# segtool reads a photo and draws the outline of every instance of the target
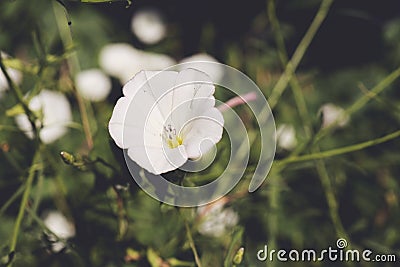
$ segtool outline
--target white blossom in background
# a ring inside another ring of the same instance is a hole
[[[99,59],[99,63],[102,69],[108,74],[119,79],[121,84],[125,84],[130,79],[137,73],[142,70],[161,70],[176,64],[176,61],[172,58],[166,55],[139,50],[128,44],[124,43],[115,43],[104,46],[100,52]]]
[[[46,144],[51,143],[63,136],[68,130],[67,126],[72,120],[72,115],[70,105],[66,97],[62,93],[51,91],[44,89],[37,95],[32,98],[29,104],[30,109],[35,112],[41,113],[43,117],[43,126],[39,134],[41,141]],[[15,117],[16,125],[31,139],[34,137],[32,127],[26,114],[20,114]],[[40,126],[39,122],[35,123]]]
[[[277,146],[287,150],[291,150],[295,148],[297,144],[296,134],[295,129],[292,125],[286,124],[282,124],[277,128],[276,135]]]
[[[90,69],[79,72],[75,77],[75,84],[77,89],[83,98],[95,102],[102,101],[106,99],[110,92],[112,87],[111,81],[109,77],[105,73],[99,69]]]
[[[136,63],[131,61],[133,60],[140,59],[140,55],[139,51],[134,48],[130,45],[125,43],[115,43],[113,44],[109,44],[104,46],[101,50],[99,56],[99,64],[102,69],[108,74],[114,77],[118,78],[128,69],[129,69],[132,64],[135,65]]]
[[[18,70],[12,68],[6,67],[6,70],[11,79],[15,84],[19,85],[22,81],[22,73]],[[5,92],[8,88],[9,90],[9,85],[5,76],[2,70],[0,70],[0,98],[2,97],[4,90]],[[1,58],[10,58],[10,56],[6,53],[2,51],[0,51],[0,54]]]
[[[209,204],[205,206],[198,207],[197,212],[199,218],[200,224],[199,222],[198,230],[201,234],[214,237],[219,237],[223,235],[238,223],[239,217],[237,213],[231,208],[226,208],[224,207],[227,201],[226,197],[220,199],[213,203]]]
[[[347,125],[350,119],[348,115],[344,113],[345,111],[344,109],[331,103],[326,103],[328,104],[324,104],[320,109],[321,114],[322,112],[322,128],[325,128],[331,126],[337,120],[338,120],[336,126],[340,128],[341,128]]]
[[[208,54],[204,53],[199,53],[183,59],[179,62],[179,64],[183,63],[187,63],[177,68],[181,69],[192,68],[197,69],[207,74],[211,77],[213,82],[217,82],[221,81],[222,77],[223,77],[224,73],[223,67],[218,64],[219,63],[215,58]],[[216,64],[205,64],[202,62],[213,63],[218,63]]]
[[[7,72],[14,83],[18,85],[21,83],[22,79],[22,73],[18,70],[11,68],[6,68]],[[3,72],[0,69],[0,99],[5,91],[9,88],[9,86],[5,76]]]
[[[138,37],[138,39],[144,43],[149,45],[157,43],[163,39],[166,35],[167,30],[165,24],[161,15],[157,10],[151,9],[142,9],[135,12],[132,18],[131,25],[131,29],[134,34]]]
[[[75,236],[75,228],[73,224],[67,220],[67,219],[61,212],[57,211],[50,211],[45,215],[43,220],[46,227],[60,238],[63,239],[67,239]],[[62,250],[64,247],[64,243],[60,241],[59,241],[52,243],[52,249],[54,252],[58,252]]]
[[[128,156],[140,166],[153,174],[161,174],[179,168],[189,159],[199,158],[208,151],[221,139],[224,121],[221,113],[215,106],[214,94],[215,88],[206,74],[200,71],[192,69],[188,69],[179,72],[171,71],[141,71],[122,88],[124,96],[118,100],[109,123],[109,133],[119,147],[127,150]]]

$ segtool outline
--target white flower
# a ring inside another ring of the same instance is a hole
[[[46,227],[61,239],[67,239],[72,237],[75,236],[75,228],[73,224],[69,222],[65,216],[61,213],[57,211],[52,211],[48,213],[47,213],[43,220]],[[58,252],[64,248],[64,244],[61,242],[54,242],[52,247],[53,251]]]
[[[331,103],[326,103],[328,104],[324,104],[320,109],[320,112],[322,112],[322,128],[325,128],[330,126],[337,121],[337,122],[336,126],[341,127],[339,128],[346,126],[351,118],[346,114],[344,113],[344,109],[335,105]]]
[[[155,10],[151,9],[145,9],[137,11],[133,16],[131,23],[131,29],[134,34],[139,38],[139,40],[146,44],[154,44],[158,42],[164,38],[166,34],[166,26],[159,12]]]
[[[227,231],[238,223],[239,217],[237,213],[231,208],[224,208],[225,203],[227,199],[223,198],[213,203],[205,206],[198,207],[197,212],[200,217],[200,222],[198,230],[201,234],[214,237],[219,237],[226,233]]]
[[[84,98],[88,100],[96,102],[97,101],[103,101],[107,97],[111,90],[112,86],[110,78],[106,75],[99,69],[89,69],[79,72],[75,77],[75,81],[76,87],[79,92],[82,96]]]
[[[185,63],[184,65],[178,67],[185,69],[188,68],[192,68],[200,70],[209,75],[212,79],[212,81],[217,82],[221,80],[224,74],[224,72],[223,68],[215,58],[208,54],[204,53],[199,53],[183,59],[178,64]]]
[[[6,67],[6,70],[11,79],[14,83],[18,85],[21,83],[22,79],[22,73],[18,70],[11,68]],[[3,92],[7,90],[9,87],[9,85],[5,76],[2,70],[0,70],[0,99],[2,96]],[[3,58],[9,58],[10,56],[6,53],[2,51],[0,51],[0,57]]]
[[[42,142],[47,144],[53,142],[62,136],[67,132],[67,125],[72,121],[72,117],[70,105],[66,97],[62,93],[46,90],[42,90],[38,95],[32,98],[29,104],[30,109],[35,112],[41,112],[43,116],[43,127],[40,131],[39,135]],[[15,117],[16,122],[18,127],[31,139],[34,137],[31,125],[26,114],[20,114]]]
[[[101,67],[106,73],[119,79],[122,84],[124,84],[137,73],[142,70],[158,70],[167,68],[176,64],[176,61],[167,55],[148,52],[141,51],[128,44],[122,43],[117,43],[115,44],[109,44],[102,48],[99,57],[99,63]]]
[[[281,124],[277,129],[276,134],[277,145],[282,148],[288,150],[292,150],[297,144],[296,134],[295,129],[292,125],[285,124]]]
[[[22,79],[22,73],[18,70],[11,68],[6,68],[7,72],[9,75],[12,81],[17,85],[21,83]],[[9,87],[8,83],[4,74],[0,69],[0,97],[2,96],[3,92],[7,90]]]
[[[123,87],[124,97],[118,100],[109,123],[109,130],[110,134],[118,146],[127,150],[128,156],[139,165],[151,173],[158,174],[164,173],[178,168],[184,164],[188,158],[198,158],[212,148],[222,137],[223,118],[219,110],[214,107],[215,101],[213,95],[215,88],[206,74],[200,71],[192,69],[188,69],[179,72],[171,71],[156,72],[152,71],[141,71]]]

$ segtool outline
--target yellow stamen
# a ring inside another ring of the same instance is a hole
[[[164,131],[163,136],[166,143],[170,149],[173,149],[183,144],[183,138],[180,136],[176,134],[176,129],[170,124],[168,124],[168,125],[164,127]]]
[[[177,136],[173,139],[169,139],[169,137],[167,140],[167,144],[169,148],[173,149],[181,145],[182,145],[183,141],[183,139],[181,137]]]

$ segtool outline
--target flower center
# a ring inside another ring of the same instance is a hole
[[[164,126],[164,128],[163,137],[165,141],[169,148],[173,149],[177,147],[183,143],[183,140],[181,136],[177,135],[176,130],[171,124],[166,125],[168,126]]]

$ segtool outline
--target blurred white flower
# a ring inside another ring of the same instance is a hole
[[[67,132],[67,125],[72,121],[72,117],[70,105],[66,97],[62,93],[51,91],[44,89],[37,95],[32,98],[29,104],[30,109],[35,112],[41,112],[43,117],[43,126],[39,134],[41,141],[47,144],[53,142],[62,136]],[[17,126],[31,139],[34,137],[33,134],[32,127],[26,114],[20,114],[15,117]],[[39,122],[37,122],[38,126]]]
[[[148,52],[141,51],[126,43],[117,43],[104,46],[101,51],[99,57],[99,63],[102,69],[108,74],[119,79],[123,85],[137,73],[142,70],[161,70],[176,64],[176,61],[167,55]]]
[[[6,68],[7,72],[14,83],[18,85],[21,83],[22,79],[22,73],[18,70],[11,68]],[[0,70],[0,97],[2,96],[3,92],[7,90],[9,87],[8,83],[5,76],[4,77],[4,73]]]
[[[199,53],[183,59],[179,62],[179,64],[183,63],[187,63],[177,68],[181,69],[192,68],[197,69],[209,75],[211,78],[213,82],[220,82],[224,74],[224,72],[223,68],[215,58],[208,54],[204,53]]]
[[[75,77],[75,81],[76,87],[82,97],[86,99],[94,102],[99,101],[103,101],[107,97],[111,90],[112,86],[110,78],[99,69],[90,69],[79,72]]]
[[[67,220],[67,219],[61,212],[57,211],[50,211],[45,215],[44,220],[43,220],[46,227],[60,238],[63,239],[67,239],[75,236],[75,229],[74,225]],[[59,241],[58,242],[54,242],[52,247],[53,251],[57,252],[61,251],[64,247],[64,246],[63,242]],[[56,240],[51,240],[54,241]]]
[[[157,10],[151,9],[142,9],[135,12],[132,18],[131,25],[131,29],[133,33],[137,36],[139,40],[146,44],[154,44],[158,42],[164,38],[166,34],[166,26],[160,14]]]
[[[141,71],[122,88],[124,96],[118,100],[109,123],[109,130],[110,134],[118,146],[127,150],[128,156],[140,166],[150,172],[156,174],[164,173],[178,168],[184,164],[188,158],[197,158],[211,149],[222,137],[223,118],[220,111],[214,107],[215,101],[213,95],[215,88],[206,74],[195,69],[188,69],[180,72],[170,71],[155,72],[151,71]]]
[[[344,109],[335,105],[331,103],[326,103],[328,104],[324,104],[320,109],[321,114],[322,112],[322,128],[325,128],[330,126],[337,121],[336,126],[341,128],[347,125],[350,119],[348,115],[344,113]]]
[[[227,201],[226,197],[220,199],[213,203],[198,208],[197,211],[200,221],[199,227],[198,229],[201,234],[214,237],[219,237],[225,234],[229,230],[237,224],[239,220],[238,214],[231,208],[223,208]]]
[[[294,149],[297,144],[296,134],[295,129],[293,125],[285,124],[281,124],[277,129],[276,134],[277,146],[287,150],[291,150]]]

